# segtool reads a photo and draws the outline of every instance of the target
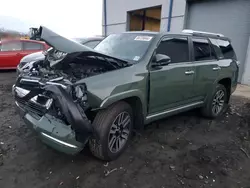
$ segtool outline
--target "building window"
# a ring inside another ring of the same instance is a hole
[[[138,31],[147,30],[154,31],[158,31],[160,30],[161,14],[161,7],[154,7],[150,8],[144,9],[128,12],[129,17],[129,30],[132,31]]]

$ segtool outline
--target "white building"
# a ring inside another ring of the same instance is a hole
[[[133,30],[143,30],[180,32],[185,28],[210,32],[221,33],[231,38],[234,47],[237,55],[241,63],[239,81],[242,83],[250,85],[250,52],[249,38],[250,36],[250,0],[103,0],[103,35]]]

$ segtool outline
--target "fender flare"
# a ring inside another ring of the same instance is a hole
[[[142,103],[143,114],[146,115],[147,107],[147,105],[143,105],[143,104],[145,104],[145,100],[146,101],[144,92],[140,91],[142,90],[134,89],[135,90],[130,90],[119,93],[112,95],[111,95],[103,100],[99,107],[99,109],[103,109],[106,108],[112,104],[121,100],[123,100],[132,97],[138,97]]]

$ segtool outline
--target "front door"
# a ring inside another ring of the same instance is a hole
[[[149,114],[157,113],[165,110],[181,106],[189,103],[192,99],[194,95],[193,93],[194,71],[193,64],[190,59],[189,43],[187,37],[179,36],[181,37],[167,37],[162,40],[158,46],[155,54],[163,54],[169,56],[171,60],[169,64],[157,67],[150,67],[150,85],[149,108]]]

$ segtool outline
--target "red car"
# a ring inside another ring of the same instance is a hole
[[[13,40],[9,40],[1,41],[0,44],[0,69],[16,69],[17,66],[22,58],[27,55],[35,52],[42,51],[43,51],[49,48],[49,47],[45,42],[32,40],[22,39],[15,39]]]

